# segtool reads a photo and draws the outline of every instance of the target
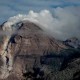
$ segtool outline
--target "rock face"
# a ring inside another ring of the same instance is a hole
[[[6,35],[3,35],[0,42],[0,51],[1,59],[0,64],[2,64],[0,69],[1,73],[1,74],[0,78],[6,80],[61,80],[63,79],[58,79],[54,76],[57,76],[57,77],[61,75],[60,74],[59,70],[63,70],[63,66],[64,68],[66,63],[67,65],[70,61],[68,60],[73,60],[75,58],[79,57],[80,55],[79,49],[77,47],[76,50],[73,46],[73,48],[68,47],[70,46],[63,43],[65,42],[54,39],[56,38],[50,37],[50,36],[46,34],[46,32],[42,30],[39,26],[31,22],[27,21],[23,21],[18,23],[17,23],[11,26],[6,26],[4,25],[5,23],[1,26],[1,31],[6,32],[10,32]],[[76,53],[79,56],[75,56]],[[57,75],[57,71],[58,73],[58,76]],[[56,74],[53,73],[56,72]],[[66,76],[65,78],[63,80],[65,80]],[[65,71],[66,72],[67,68]],[[68,78],[67,80],[69,80]],[[68,74],[68,71],[67,72]]]

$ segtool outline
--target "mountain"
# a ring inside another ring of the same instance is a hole
[[[80,48],[80,40],[77,39],[79,38],[73,37],[69,39],[68,38],[65,42],[64,40],[65,45],[67,45],[74,48]]]
[[[9,24],[6,23],[8,22],[3,23],[0,27],[1,34],[0,37],[0,66],[0,78],[6,80],[63,80],[61,79],[65,80],[65,78],[67,78],[66,80],[69,80],[71,77],[68,78],[65,76],[67,72],[67,76],[70,71],[72,77],[73,73],[74,75],[73,69],[70,69],[69,71],[69,65],[73,66],[74,70],[78,70],[80,65],[79,63],[80,61],[79,59],[80,55],[80,51],[78,47],[74,47],[76,46],[80,46],[78,44],[78,39],[72,38],[74,39],[69,39],[65,41],[61,41],[54,38],[46,33],[41,27],[34,23],[29,21],[21,21],[11,25]],[[77,65],[77,67],[74,67],[73,64]],[[78,67],[77,62],[79,65],[79,66]],[[78,59],[78,62],[77,61]]]

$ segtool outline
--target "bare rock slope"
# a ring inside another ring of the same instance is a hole
[[[17,23],[11,26],[11,27],[16,27],[17,29],[14,32],[12,31],[12,33],[10,32],[10,30],[14,29],[14,28],[10,28],[10,27],[3,27],[4,26],[4,24],[1,26],[1,31],[4,31],[5,32],[7,31],[9,32],[7,35],[3,35],[3,37],[1,39],[3,39],[0,42],[1,45],[0,45],[0,55],[1,55],[1,60],[0,61],[2,61],[0,62],[1,65],[0,71],[2,72],[0,74],[1,76],[0,77],[1,79],[4,79],[4,80],[62,80],[62,79],[57,79],[56,76],[58,77],[59,76],[59,78],[60,78],[60,75],[62,74],[62,72],[64,72],[64,70],[63,69],[66,67],[65,64],[70,64],[68,62],[70,62],[69,60],[73,60],[74,59],[74,56],[75,56],[75,58],[79,57],[80,55],[79,54],[80,54],[79,49],[75,50],[75,48],[70,48],[71,47],[65,44],[66,42],[64,43],[63,41],[57,40],[56,39],[46,34],[46,32],[40,28],[39,26],[31,22],[28,21],[22,21],[22,22]],[[53,73],[55,71],[55,72],[58,72],[58,76],[57,76],[57,73],[55,74]],[[60,72],[58,72],[59,70],[63,70],[61,73]],[[75,53],[78,54],[78,56],[75,56]],[[66,71],[65,72],[67,71],[68,74],[68,72],[66,68]],[[69,79],[66,79],[66,80],[69,80]],[[9,31],[7,29],[9,29]],[[65,75],[64,76],[66,78]],[[63,80],[65,80],[64,78]],[[71,56],[74,55],[74,56]],[[73,73],[70,73],[73,74]]]

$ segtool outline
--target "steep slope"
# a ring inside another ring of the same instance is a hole
[[[65,45],[68,44],[67,41],[64,42],[56,39],[51,36],[48,35],[41,27],[34,23],[29,21],[21,21],[13,24],[12,22],[11,24],[6,22],[2,25],[1,26],[1,31],[3,35],[1,36],[0,47],[0,53],[1,59],[0,57],[0,62],[4,64],[1,65],[0,72],[1,70],[0,78],[6,80],[25,80],[23,79],[30,80],[53,80],[53,79],[58,80],[62,80],[59,76],[63,74],[63,71],[66,75],[66,71],[68,73],[70,72],[66,70],[69,68],[66,68],[70,62],[71,65],[73,61],[73,59],[77,59],[75,58],[80,57],[80,53],[79,49],[74,47],[70,47],[70,45]],[[63,80],[65,80],[65,75],[62,77],[64,77]],[[73,74],[73,73],[74,72],[70,73]],[[57,74],[58,71],[58,76]],[[57,76],[58,78],[55,77]],[[67,79],[68,80],[71,78]],[[76,55],[77,53],[77,57]],[[56,75],[55,73],[56,71]],[[75,43],[74,44],[75,46]]]
[[[17,56],[22,57],[25,59],[24,57],[34,57],[32,58],[36,57],[37,59],[37,55],[39,58],[40,56],[48,54],[52,52],[56,52],[56,53],[60,52],[60,50],[68,48],[63,44],[63,43],[55,39],[48,36],[45,31],[43,31],[40,27],[33,23],[28,21],[22,21],[24,22],[19,22],[10,26],[9,25],[5,25],[6,23],[3,24],[2,27],[1,31],[4,31],[2,32],[6,34],[4,34],[2,39],[3,43],[1,43],[1,49],[0,47],[1,51],[0,52],[2,59],[4,66],[3,64],[4,68],[2,69],[1,69],[3,76],[2,74],[2,78],[5,78],[9,75],[5,75],[10,73],[8,72],[12,70],[13,61],[15,65],[16,59]],[[7,31],[7,35],[6,33]],[[18,62],[17,64],[19,64]],[[9,73],[6,73],[7,72]]]

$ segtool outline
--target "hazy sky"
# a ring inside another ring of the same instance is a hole
[[[29,10],[39,11],[43,9],[49,9],[51,12],[53,8],[59,7],[74,6],[80,6],[80,0],[0,0],[0,23],[4,22],[6,20],[10,17],[15,15],[19,13],[25,13],[23,14],[28,13]]]
[[[71,37],[78,37],[80,40],[80,0],[0,0],[0,23],[4,23],[3,22],[8,20],[9,17],[12,17],[14,18],[12,18],[12,22],[14,20],[14,22],[17,16],[18,19],[18,16],[21,20],[24,16],[25,17],[24,15],[23,14],[26,14],[26,16],[26,17],[29,16],[29,18],[33,19],[34,20],[38,20],[39,23],[45,27],[42,27],[42,28],[47,30],[49,33],[57,38],[61,39],[65,39]],[[21,14],[23,15],[20,16],[17,14]],[[15,19],[14,17],[13,16],[15,16]],[[30,11],[31,10],[33,11]]]

